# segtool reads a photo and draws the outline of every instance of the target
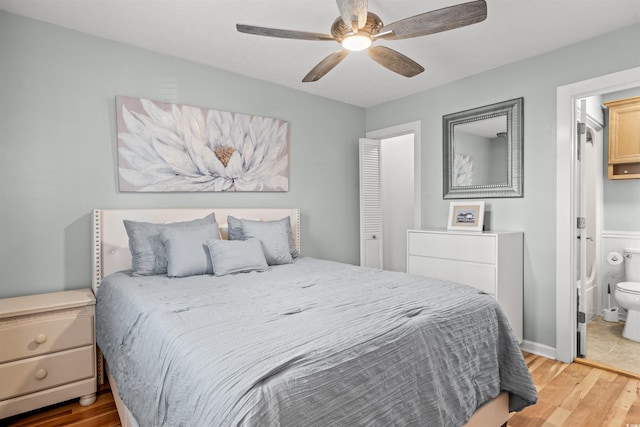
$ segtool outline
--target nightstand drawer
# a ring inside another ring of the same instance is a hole
[[[0,340],[3,344],[0,348],[0,363],[83,346],[93,344],[93,316],[61,316],[57,318],[53,315],[49,318],[36,321],[18,322],[10,326],[5,326],[0,329]]]
[[[14,397],[93,377],[95,375],[94,348],[91,344],[90,346],[8,363],[0,365],[0,400],[8,399]]]

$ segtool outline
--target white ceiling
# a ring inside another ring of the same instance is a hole
[[[488,18],[481,23],[445,32],[407,40],[377,41],[410,57],[425,67],[426,71],[414,78],[405,78],[389,71],[369,59],[365,52],[354,52],[317,83],[301,83],[302,79],[320,60],[342,47],[332,41],[306,41],[262,37],[238,33],[235,28],[236,23],[324,33],[329,33],[331,24],[339,14],[335,0],[0,0],[0,9],[82,32],[208,65],[362,107],[368,107],[418,92],[640,22],[640,0],[487,0]],[[369,10],[379,15],[386,24],[414,15],[464,2],[466,0],[369,0]]]

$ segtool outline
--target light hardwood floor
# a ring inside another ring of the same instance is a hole
[[[5,427],[54,427],[63,426],[86,427],[121,427],[120,421],[117,412],[112,393],[107,383],[106,385],[99,388],[96,403],[86,407],[80,406],[77,399],[67,402],[6,419],[0,421],[0,426]]]
[[[579,363],[566,364],[539,356],[525,353],[525,358],[538,392],[538,403],[519,412],[511,414],[508,424],[509,427],[531,427],[535,426],[558,427],[640,427],[640,377],[633,377],[600,368]]]
[[[518,413],[512,413],[508,423],[509,427],[640,427],[640,377],[635,378],[596,367],[577,363],[567,364],[531,354],[523,353],[539,395],[538,403]],[[120,426],[112,396],[108,388],[104,387],[99,392],[97,402],[89,407],[80,407],[76,401],[5,420],[0,420],[0,426],[25,427],[43,427],[64,426],[85,427],[116,427]]]

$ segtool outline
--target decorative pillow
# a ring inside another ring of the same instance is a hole
[[[227,218],[228,232],[228,240],[245,240],[242,228],[242,219],[237,218],[229,215]]]
[[[208,247],[211,260],[213,267],[214,275],[219,276],[236,273],[256,271],[266,271],[268,267],[263,251],[261,243],[256,240],[247,240],[243,241],[237,240],[220,240],[208,240],[206,243]]]
[[[213,274],[213,270],[206,243],[208,240],[219,239],[218,229],[208,224],[197,226],[165,229],[161,231],[160,236],[165,248],[167,259],[167,275],[170,277],[183,277],[207,274]]]
[[[242,220],[242,228],[245,239],[249,239],[253,238],[259,240],[262,244],[263,251],[268,265],[290,264],[292,260],[287,232],[287,228],[283,221],[265,221],[267,222]]]
[[[167,261],[164,246],[161,240],[160,235],[161,231],[166,229],[181,228],[209,224],[217,231],[217,225],[214,213],[203,218],[190,221],[161,224],[123,220],[124,224],[129,240],[129,247],[132,254],[132,265],[133,275],[161,275],[167,273]]]
[[[281,222],[286,226],[288,241],[291,257],[295,258],[299,257],[299,253],[296,247],[292,232],[290,218],[289,216],[283,218],[279,220],[271,221],[260,221],[241,219],[236,218],[232,216],[228,216],[227,219],[229,240],[243,240],[246,238],[243,230],[243,223],[261,223],[263,224],[268,223]]]
[[[289,216],[286,217],[281,219],[280,221],[284,222],[287,229],[287,233],[289,242],[290,250],[292,258],[298,258],[300,254],[299,253],[296,247],[294,239],[292,234],[291,221]]]

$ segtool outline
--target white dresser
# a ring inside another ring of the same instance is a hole
[[[12,298],[0,299],[0,419],[52,404],[80,397],[80,404],[85,406],[94,402],[96,398],[96,355],[94,326],[95,300],[91,289],[84,289]]]
[[[412,274],[452,281],[472,286],[494,296],[504,311],[519,342],[523,341],[523,232],[456,232],[439,229],[427,229],[425,230],[409,230],[407,238],[408,246],[408,260],[407,271]]]

